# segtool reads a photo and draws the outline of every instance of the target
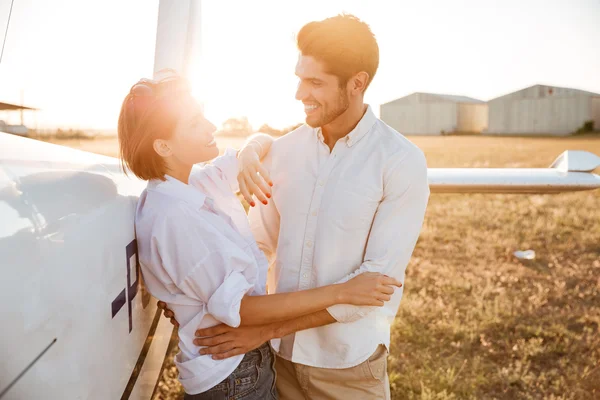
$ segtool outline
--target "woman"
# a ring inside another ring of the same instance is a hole
[[[173,311],[179,324],[180,351],[175,360],[187,399],[277,399],[273,366],[274,358],[267,343],[246,354],[220,360],[199,354],[200,348],[193,344],[195,330],[223,323],[233,326],[263,324],[293,318],[326,309],[334,304],[383,305],[400,283],[392,278],[383,278],[378,274],[363,274],[345,283],[298,292],[267,295],[265,289],[267,262],[252,236],[245,212],[234,193],[238,190],[237,173],[266,155],[273,139],[266,135],[255,136],[239,153],[229,149],[209,165],[193,170],[193,165],[213,160],[219,153],[213,135],[216,127],[205,119],[200,107],[190,94],[184,80],[172,74],[161,81],[141,80],[131,88],[122,105],[118,130],[121,160],[124,166],[140,178],[150,182],[140,197],[136,213],[136,231],[140,261],[144,280],[150,292]]]

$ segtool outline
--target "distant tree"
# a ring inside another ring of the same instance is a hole
[[[583,125],[574,132],[574,134],[582,134],[594,132],[594,120],[586,120]]]
[[[267,124],[263,124],[259,129],[258,131],[264,133],[266,133],[273,136],[279,136],[283,135],[284,131],[283,133],[282,131],[272,127]]]
[[[223,124],[222,134],[233,136],[238,136],[245,137],[250,135],[253,131],[251,124],[249,122],[247,117],[236,118],[233,117],[226,120]]]
[[[263,124],[259,129],[259,132],[261,132],[269,134],[273,136],[282,136],[294,130],[303,125],[303,123],[300,123],[280,129],[278,129],[274,128],[267,124]]]
[[[231,136],[247,137],[248,136],[255,132],[246,117],[233,117],[226,120],[223,124],[220,133],[224,135]],[[299,123],[280,129],[275,128],[265,123],[258,128],[258,132],[266,133],[273,136],[282,136],[294,130],[303,125],[303,123]]]

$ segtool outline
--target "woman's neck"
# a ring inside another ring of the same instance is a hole
[[[190,183],[189,182],[189,177],[191,172],[192,166],[169,166],[168,164],[168,174],[174,178],[186,184]]]

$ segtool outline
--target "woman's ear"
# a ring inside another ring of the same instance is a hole
[[[153,143],[153,148],[156,153],[160,156],[162,157],[166,157],[171,156],[172,152],[168,144],[165,140],[161,139],[155,139]]]

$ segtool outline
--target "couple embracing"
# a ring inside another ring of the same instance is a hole
[[[227,149],[221,157],[213,136],[216,129],[204,116],[183,79],[171,73],[158,80],[141,80],[133,86],[123,102],[119,119],[120,156],[126,168],[149,184],[140,196],[135,223],[142,274],[148,290],[162,302],[178,327],[180,353],[174,358],[187,399],[390,399],[386,360],[390,344],[390,328],[400,304],[405,271],[419,235],[429,195],[426,161],[420,149],[376,117],[370,106],[364,103],[364,95],[379,65],[379,47],[368,25],[351,15],[340,15],[306,24],[297,35],[299,55],[295,73],[299,80],[296,98],[304,104],[306,124],[276,140],[265,134],[252,135],[240,150]],[[241,192],[250,205],[248,216],[235,194]]]

